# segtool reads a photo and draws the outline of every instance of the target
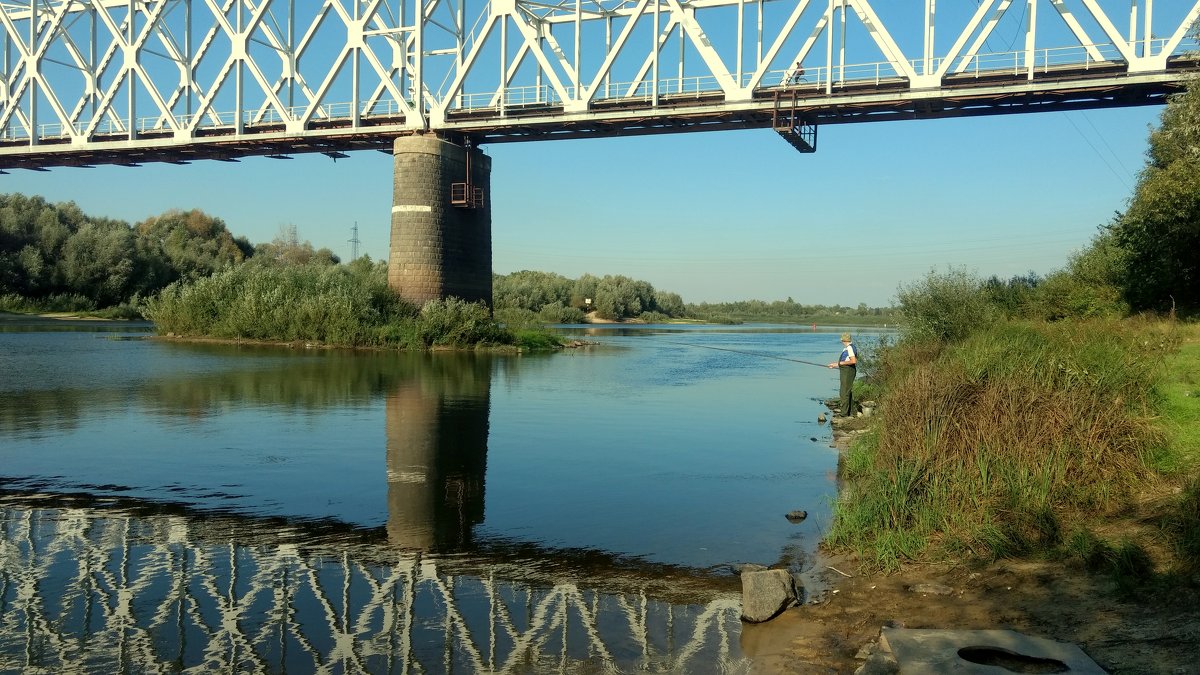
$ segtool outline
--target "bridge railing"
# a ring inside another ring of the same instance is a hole
[[[281,115],[277,110],[271,109],[260,111],[252,110],[242,111],[243,127],[275,126],[302,119],[309,109],[305,106],[293,106],[288,109],[288,116]],[[209,122],[196,125],[200,129],[215,131],[237,129],[237,111],[212,111],[201,114],[181,114],[174,117],[177,124],[185,129],[198,117]],[[69,139],[73,135],[68,129],[73,126],[75,135],[84,134],[91,122],[80,122],[73,125],[58,123],[46,123],[38,125],[38,138],[45,140]],[[312,115],[313,119],[336,121],[353,119],[353,102],[335,102],[318,106]],[[360,112],[360,118],[396,117],[404,112],[398,103],[392,100],[380,100],[364,107]],[[138,134],[170,131],[171,127],[162,115],[138,117],[135,129]],[[126,134],[129,128],[128,120],[109,117],[96,124],[93,133],[100,136]],[[0,140],[17,140],[28,139],[28,134],[16,133],[19,129],[9,128],[0,136]]]
[[[880,84],[902,81],[905,77],[891,61],[870,62],[807,68],[798,79],[790,68],[769,71],[761,78],[762,88],[793,86],[818,90],[855,84]],[[604,82],[592,97],[593,102],[620,103],[652,103],[655,97],[674,97],[720,93],[721,87],[718,78],[712,75],[659,78],[656,93],[653,81]],[[543,85],[506,87],[499,105],[495,91],[458,94],[449,110],[459,113],[480,112],[502,114],[506,110],[559,106],[566,103],[553,86]],[[1126,63],[1120,50],[1112,43],[1034,49],[1032,68],[1035,73],[1048,73],[1057,69],[1074,68],[1089,70],[1102,64],[1109,67],[1122,67]],[[277,126],[306,118],[339,123],[354,118],[353,102],[321,104],[310,112],[308,105],[286,108],[286,116],[275,109],[247,110],[242,113],[242,128],[249,129]],[[1022,49],[982,53],[970,56],[947,70],[949,74],[982,77],[1008,73],[1016,77],[1030,70],[1029,53]],[[195,114],[176,114],[175,121],[180,128],[195,128],[206,131],[227,131],[237,129],[237,111],[205,111],[197,124]],[[73,125],[48,123],[37,126],[38,139],[46,141],[64,140],[84,134],[92,121],[81,121]],[[361,119],[394,118],[403,114],[400,104],[390,98],[364,104],[358,115]],[[128,134],[129,120],[107,116],[91,130],[96,137]],[[169,131],[171,126],[162,114],[137,118],[134,132],[141,134]],[[29,134],[17,125],[11,125],[0,131],[0,141],[29,141]],[[1200,51],[1200,42],[1190,37],[1178,46],[1176,54]],[[1143,42],[1150,52],[1162,51],[1169,41],[1157,38]],[[930,60],[930,69],[936,73],[944,63],[944,56]],[[924,61],[915,58],[909,62],[915,72],[925,69]],[[744,73],[741,84],[748,87],[754,80],[753,73]],[[568,100],[576,98],[575,87],[565,87]]]
[[[1055,67],[1075,67],[1087,70],[1101,64],[1111,65],[1113,64],[1124,65],[1125,62],[1121,53],[1113,43],[1101,43],[1097,44],[1055,48],[1043,48],[1032,51],[1034,72],[1046,72]],[[1029,55],[1024,50],[982,53],[970,57],[960,68],[961,74],[988,75],[1006,71],[1016,75],[1029,70]],[[1093,49],[1102,55],[1103,60],[1097,60],[1092,55]],[[939,69],[944,59],[935,59],[934,68]]]

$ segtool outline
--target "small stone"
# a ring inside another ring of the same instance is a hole
[[[765,566],[753,563],[744,563],[735,567],[735,568],[739,574],[744,574],[748,572],[759,572],[768,570],[769,569]]]
[[[938,595],[949,595],[953,593],[954,589],[946,585],[934,583],[920,583],[912,586],[910,590],[915,593]]]
[[[869,657],[864,664],[855,671],[855,675],[894,675],[899,672],[899,666],[895,659],[889,654],[885,654],[881,652],[876,652]]]
[[[876,651],[877,645],[874,641],[865,645],[856,653],[855,658],[857,660],[866,660]]]
[[[798,523],[804,521],[807,517],[807,512],[804,510],[795,510],[787,513],[785,516],[787,520],[793,523]]]

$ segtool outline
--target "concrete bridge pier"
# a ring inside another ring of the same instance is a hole
[[[490,188],[491,159],[478,149],[465,147],[431,134],[398,137],[394,143],[394,184],[388,276],[389,285],[404,298],[419,306],[432,299],[442,299],[453,296],[469,301],[484,301],[490,308],[492,301],[492,282]]]

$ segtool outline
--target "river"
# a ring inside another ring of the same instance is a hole
[[[744,562],[804,568],[829,521],[837,458],[819,401],[836,393],[836,372],[780,359],[828,362],[840,351],[837,333],[782,326],[562,328],[564,333],[600,344],[553,354],[498,355],[446,352],[411,354],[184,343],[149,338],[147,325],[6,322],[0,333],[0,671],[54,672],[179,671],[316,672],[742,672],[750,666],[739,645],[740,586],[734,568]],[[783,514],[806,509],[809,519],[794,525]]]

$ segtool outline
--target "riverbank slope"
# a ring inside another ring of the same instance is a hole
[[[938,555],[909,558],[882,572],[877,559],[865,560],[845,551],[818,564],[837,571],[825,576],[837,585],[814,604],[793,608],[767,624],[743,626],[742,645],[760,673],[853,673],[862,663],[859,650],[876,640],[883,626],[941,629],[1007,629],[1078,645],[1109,673],[1200,673],[1194,657],[1200,640],[1200,570],[1197,566],[1198,474],[1200,449],[1195,441],[1200,425],[1200,326],[1169,326],[1180,343],[1170,353],[1165,379],[1159,388],[1158,414],[1149,418],[1159,433],[1162,446],[1156,458],[1148,458],[1148,472],[1122,505],[1078,531],[1066,528],[1053,546],[995,558],[974,556],[969,549],[948,549],[933,542]],[[866,432],[866,420],[859,418],[835,426],[834,443],[845,454],[852,440]]]

